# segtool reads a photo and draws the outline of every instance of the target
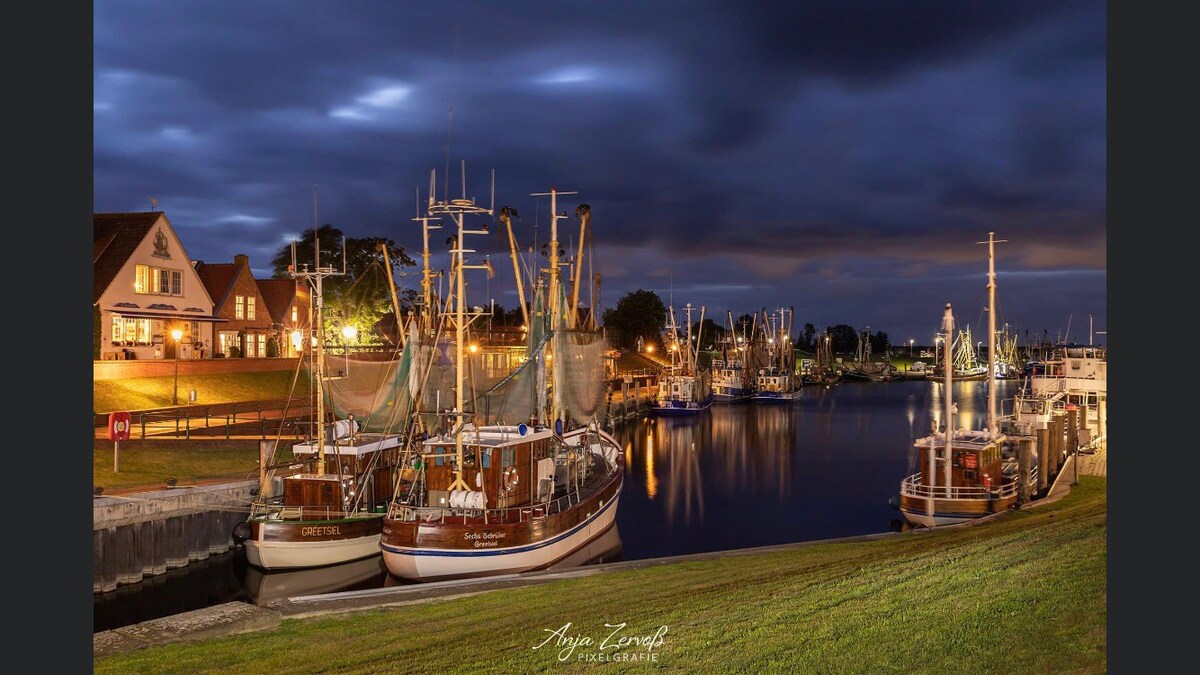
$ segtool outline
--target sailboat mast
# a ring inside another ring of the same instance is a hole
[[[945,434],[945,442],[946,454],[944,466],[944,486],[948,496],[951,483],[951,441],[953,433],[953,420],[952,377],[953,373],[951,347],[951,341],[948,337],[944,341],[944,361],[946,365],[944,374]],[[943,331],[947,336],[951,335],[954,328],[954,321],[950,303],[946,303],[943,324]],[[931,476],[936,474],[936,468],[934,452],[934,443],[931,438],[930,448],[931,459],[930,468]]]
[[[995,381],[996,375],[996,322],[995,299],[996,284],[995,280],[994,247],[995,243],[1001,243],[1008,240],[994,240],[994,232],[989,232],[988,249],[989,262],[988,277],[988,312],[989,316],[988,347],[988,407],[987,428],[992,435],[996,435],[998,431],[998,419]]]

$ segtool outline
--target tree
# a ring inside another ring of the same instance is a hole
[[[890,342],[888,338],[888,334],[882,331],[878,331],[869,337],[872,354],[882,355],[887,354],[890,346]]]
[[[272,358],[279,356],[279,346],[275,336],[268,337],[266,344],[266,356]]]
[[[838,324],[827,328],[827,333],[831,339],[830,344],[831,352],[835,354],[852,354],[857,350],[858,342],[858,330],[846,324]]]
[[[344,239],[346,275],[326,277],[323,282],[325,313],[325,330],[329,335],[338,336],[345,325],[353,325],[357,328],[360,342],[384,336],[380,326],[381,318],[394,312],[387,271],[380,245],[386,245],[393,278],[405,268],[415,266],[415,262],[392,239],[377,237]],[[343,234],[340,229],[324,223],[316,232],[320,240],[320,263],[341,271],[343,259]],[[296,246],[296,263],[300,269],[312,269],[314,262],[314,230],[307,230]],[[288,268],[292,263],[292,250],[289,244],[283,247],[272,260],[275,278],[289,278]],[[416,292],[404,292],[399,295],[412,307]]]
[[[700,336],[699,348],[702,350],[711,350],[718,349],[728,332],[726,328],[717,324],[711,318],[705,318],[702,322],[698,321],[692,326],[692,337]]]
[[[734,327],[737,335],[742,336],[750,337],[751,329],[754,324],[754,317],[750,314],[742,314],[734,321]]]
[[[807,352],[814,352],[816,348],[815,341],[816,333],[814,325],[810,323],[806,323],[802,332],[797,341],[797,348]]]
[[[603,322],[610,343],[619,348],[626,349],[635,349],[639,337],[647,344],[655,344],[661,341],[660,337],[666,321],[667,309],[659,296],[652,291],[639,289],[624,295],[618,302],[615,308],[605,310],[603,314]]]

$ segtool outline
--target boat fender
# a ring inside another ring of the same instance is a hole
[[[236,545],[240,545],[251,538],[252,534],[251,528],[246,521],[242,521],[235,526],[232,531],[232,538],[235,544]]]

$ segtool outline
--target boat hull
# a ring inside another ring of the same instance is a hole
[[[799,389],[789,392],[759,392],[754,395],[751,400],[760,403],[789,403],[799,399],[802,391]]]
[[[719,391],[714,392],[711,400],[715,403],[735,403],[749,400],[753,393],[750,389],[746,389],[730,388],[728,393],[724,393]]]
[[[379,554],[384,513],[359,518],[325,521],[271,521],[267,519],[252,519],[248,522],[251,529],[251,537],[245,541],[247,560],[253,566],[267,570],[296,569],[334,565],[353,561]]]
[[[649,411],[652,415],[659,416],[686,416],[697,415],[708,409],[714,401],[715,396],[711,396],[698,403],[690,404],[686,404],[676,401],[668,401],[661,403],[656,403],[650,406]]]
[[[933,514],[929,513],[928,498],[901,495],[900,499],[899,510],[910,524],[932,527],[961,523],[1010,509],[1016,502],[1016,496],[989,499],[979,498],[934,499]]]
[[[507,574],[547,568],[567,558],[611,529],[614,525],[619,501],[620,484],[614,495],[595,511],[573,527],[555,536],[531,543],[501,548],[432,548],[399,546],[384,542],[382,546],[383,559],[390,573],[402,579],[429,581]],[[449,526],[442,534],[462,540],[469,533],[484,535],[477,528],[468,526],[460,529]],[[538,521],[522,524],[531,532],[542,528]],[[478,538],[469,543],[486,544],[495,539]],[[520,539],[519,532],[505,533],[504,538]],[[501,529],[497,528],[491,531],[499,536]]]

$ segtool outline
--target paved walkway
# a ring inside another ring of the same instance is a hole
[[[1082,453],[1078,455],[1079,463],[1079,471],[1081,475],[1103,476],[1107,476],[1106,457],[1106,441],[1102,440],[1098,445],[1094,454],[1086,454]]]

